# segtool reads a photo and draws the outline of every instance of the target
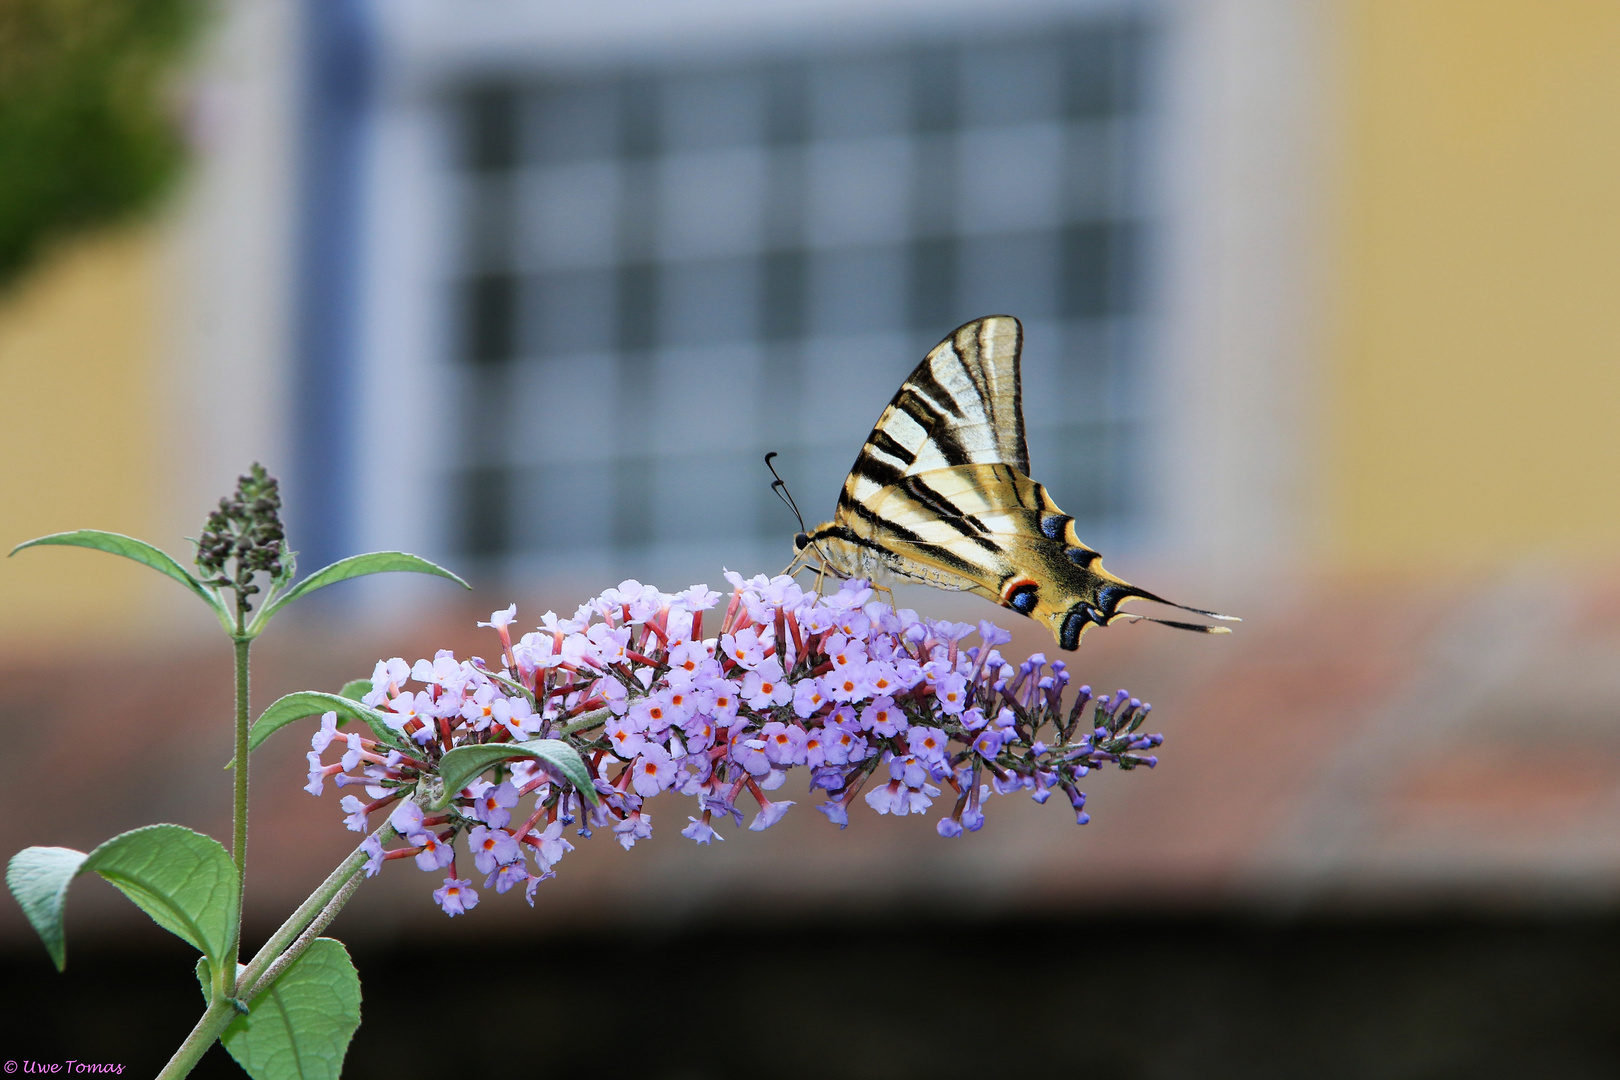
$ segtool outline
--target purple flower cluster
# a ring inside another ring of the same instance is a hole
[[[503,645],[501,669],[443,652],[409,666],[400,658],[378,662],[365,704],[378,709],[407,750],[339,729],[329,712],[312,740],[308,791],[319,795],[325,781],[365,787],[370,803],[348,794],[342,802],[349,828],[365,832],[370,815],[392,806],[389,821],[408,846],[386,850],[375,835],[368,841],[370,875],[387,859],[413,858],[424,871],[449,873],[433,898],[452,916],[478,903],[472,880],[457,877],[455,841],[464,833],[473,865],[499,893],[522,883],[529,898],[571,846],[562,830],[574,824],[580,837],[608,827],[627,850],[652,832],[645,801],[672,788],[698,801],[681,834],[703,845],[723,837],[715,825],[745,819],[737,800],[746,792],[759,806],[748,828],[761,831],[779,820],[794,802],[769,798],[799,766],[825,798],[816,807],[842,829],[857,795],[880,814],[925,814],[947,787],[954,798],[936,830],[948,838],[981,828],[988,796],[1027,790],[1038,804],[1061,790],[1083,825],[1088,819],[1078,781],[1092,768],[1153,766],[1162,736],[1137,732],[1151,707],[1122,692],[1097,699],[1082,685],[1065,709],[1066,665],[1037,654],[1014,666],[995,649],[1011,635],[994,625],[930,621],[875,600],[865,582],[851,581],[829,596],[804,591],[789,576],[744,578],[727,571],[733,590],[714,637],[704,638],[704,617],[722,598],[703,584],[672,595],[630,580],[584,604],[567,620],[548,611],[537,630],[512,641],[515,605],[490,617]],[[440,759],[458,746],[562,739],[581,756],[597,798],[586,799],[559,769],[528,756],[503,760],[455,794],[441,812],[426,812]],[[329,747],[344,750],[338,763],[323,763]]]

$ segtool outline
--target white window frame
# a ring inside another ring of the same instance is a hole
[[[1198,573],[1217,565],[1234,576],[1276,571],[1303,554],[1318,516],[1312,494],[1321,470],[1315,418],[1322,368],[1322,293],[1328,229],[1327,182],[1333,141],[1329,9],[1324,0],[1182,0],[1153,4],[1084,0],[1075,3],[799,0],[759,6],[724,0],[620,0],[589,5],[536,5],[518,0],[412,0],[376,6],[384,59],[370,149],[356,424],[356,537],[363,548],[396,547],[442,558],[454,552],[456,499],[449,468],[458,418],[447,414],[454,235],[458,226],[440,181],[453,154],[443,91],[473,73],[529,70],[537,60],[565,67],[656,57],[669,50],[804,48],[818,37],[913,38],[919,28],[958,40],[972,30],[1127,11],[1145,14],[1158,32],[1152,110],[1158,120],[1152,148],[1155,297],[1148,317],[1154,428],[1143,464],[1147,499],[1140,530],[1111,540],[1143,559]],[[421,596],[408,581],[389,579],[372,590],[378,598]]]

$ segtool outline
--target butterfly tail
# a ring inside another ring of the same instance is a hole
[[[1118,607],[1125,602],[1140,599],[1169,607],[1178,607],[1195,615],[1204,615],[1205,619],[1217,619],[1221,622],[1244,622],[1236,615],[1224,615],[1197,607],[1188,607],[1133,585],[1129,585],[1128,581],[1121,581],[1098,588],[1097,605],[1102,607],[1106,622],[1112,622],[1116,619],[1128,619],[1162,623],[1177,630],[1196,630],[1200,633],[1232,633],[1229,627],[1205,627],[1199,623],[1178,622],[1168,619],[1153,619],[1147,615],[1138,615],[1133,612],[1121,612]]]
[[[1057,636],[1061,648],[1071,651],[1077,649],[1083,632],[1091,625],[1105,626],[1120,620],[1152,622],[1191,632],[1208,633],[1230,633],[1230,628],[1153,617],[1119,610],[1123,603],[1133,599],[1141,599],[1188,611],[1221,621],[1242,621],[1236,617],[1174,603],[1148,591],[1116,579],[1098,590],[1096,602],[1079,600],[1070,607],[1060,621]]]
[[[1142,599],[1187,611],[1220,621],[1241,622],[1241,618],[1176,603],[1139,588],[1126,584],[1121,591],[1121,595],[1110,605],[1115,608],[1126,600],[1136,598]],[[1150,620],[1180,627],[1189,627],[1206,631],[1219,628],[1211,628],[1181,623],[1171,623],[1164,620]]]
[[[1161,619],[1130,612],[1117,612],[1109,621],[1127,620],[1134,621],[1146,621],[1188,631],[1210,634],[1224,634],[1231,633],[1231,628],[1224,626],[1211,626],[1172,620]]]

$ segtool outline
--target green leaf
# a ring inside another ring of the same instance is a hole
[[[291,583],[296,576],[297,566],[296,552],[291,549],[284,538],[280,548],[280,555],[281,573],[272,579],[272,589],[277,590],[285,588]]]
[[[343,945],[334,939],[317,938],[269,988],[250,1001],[247,1014],[236,1017],[221,1036],[221,1043],[253,1080],[338,1080],[348,1046],[361,1020],[361,992],[358,974]],[[200,960],[196,972],[206,1000],[210,997],[211,973],[206,960]]]
[[[283,607],[300,597],[331,584],[357,577],[386,572],[414,572],[434,575],[448,579],[470,589],[470,585],[455,574],[415,555],[389,551],[358,555],[340,560],[317,571],[267,604],[255,621],[260,626]]]
[[[31,847],[15,855],[8,866],[7,883],[60,971],[66,963],[63,924],[67,888],[80,873],[95,870],[158,923],[216,961],[229,953],[237,927],[238,881],[234,862],[216,840],[177,825],[161,824],[126,832],[100,845],[87,855],[67,848]]]
[[[532,706],[536,701],[534,692],[522,683],[505,675],[494,671],[486,670],[482,673],[493,682],[510,690],[515,694],[527,699]]]
[[[276,731],[290,723],[327,712],[336,712],[340,718],[359,720],[367,724],[380,742],[407,751],[411,748],[386,722],[384,714],[348,697],[321,692],[305,691],[287,695],[270,704],[250,728],[248,745],[250,753]]]
[[[553,766],[594,805],[599,801],[584,760],[571,745],[562,740],[544,739],[517,743],[492,743],[459,747],[446,753],[440,761],[439,771],[447,798],[452,798],[472,780],[499,762],[521,757],[537,759]]]
[[[87,855],[74,849],[35,846],[19,851],[9,862],[6,876],[8,886],[49,953],[59,972],[65,968],[65,938],[63,928],[63,916],[67,890]]]
[[[236,866],[222,845],[213,838],[174,824],[158,824],[127,832],[106,842],[89,853],[80,871],[93,870],[110,882],[157,922],[215,961],[230,954],[237,927],[238,883]]]
[[[75,546],[108,552],[128,558],[157,570],[184,585],[205,601],[218,615],[226,627],[230,629],[229,615],[220,599],[167,553],[145,542],[120,534],[98,530],[77,530],[42,537],[20,544],[11,551],[11,556],[26,548],[41,546]]]
[[[372,690],[372,681],[368,679],[358,679],[346,682],[339,692],[339,696],[355,701],[359,701]]]

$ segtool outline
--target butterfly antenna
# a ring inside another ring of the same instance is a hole
[[[778,455],[776,451],[766,453],[764,459],[765,463],[775,479],[771,488],[784,502],[794,514],[800,526],[801,533],[808,533],[808,528],[800,511],[787,488],[785,481],[780,477],[772,464],[772,459]],[[812,543],[807,550],[814,550],[818,559],[818,572],[816,589],[819,595],[822,581],[832,567],[831,562],[818,544]],[[802,550],[790,566],[789,571],[800,564],[804,557]],[[803,568],[808,568],[807,562]]]
[[[802,531],[808,531],[801,513],[787,488],[785,481],[780,477],[772,464],[772,460],[778,453],[773,451],[766,454],[764,458],[765,463],[775,479],[771,488],[795,515]]]

